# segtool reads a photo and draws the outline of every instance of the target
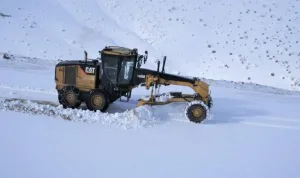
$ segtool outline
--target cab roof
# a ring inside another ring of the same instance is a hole
[[[137,50],[136,48],[132,49],[124,47],[118,46],[106,46],[102,51],[98,51],[102,54],[117,55],[124,56],[128,56],[139,55],[137,54]]]

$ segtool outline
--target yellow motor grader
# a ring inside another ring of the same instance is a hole
[[[88,59],[88,55],[85,50],[85,59],[77,61],[74,60],[62,61],[57,64],[55,68],[55,80],[59,103],[65,108],[78,108],[84,102],[89,110],[105,112],[109,105],[118,100],[128,102],[131,97],[132,90],[139,86],[143,86],[147,89],[151,89],[150,96],[146,99],[139,99],[136,106],[149,105],[159,105],[168,104],[174,102],[187,102],[186,116],[189,120],[196,123],[202,123],[207,117],[209,110],[212,106],[212,99],[210,95],[209,85],[198,78],[190,78],[166,73],[165,70],[166,57],[163,58],[162,70],[160,70],[160,61],[158,61],[157,70],[153,70],[141,68],[142,64],[145,64],[148,58],[148,52],[142,55],[138,54],[137,48],[132,49],[118,46],[105,46],[99,53],[99,59]],[[191,94],[183,94],[180,92],[171,92],[167,94],[167,100],[163,101],[157,100],[162,96],[153,91],[162,85],[166,86],[171,85],[187,86],[191,88],[196,92]],[[123,96],[127,100],[121,100]]]

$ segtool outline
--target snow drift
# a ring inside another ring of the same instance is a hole
[[[75,122],[92,123],[96,124],[97,123],[103,124],[112,127],[128,129],[133,128],[141,128],[154,126],[154,125],[159,123],[159,118],[154,118],[150,110],[145,106],[130,110],[127,110],[121,113],[116,113],[112,114],[108,113],[95,112],[87,110],[77,109],[65,109],[60,106],[54,106],[50,103],[27,100],[16,99],[14,100],[8,100],[0,101],[0,110],[7,111],[12,111],[24,113],[26,114],[37,115],[52,116],[50,117],[58,118]]]

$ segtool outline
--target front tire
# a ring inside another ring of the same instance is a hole
[[[198,123],[203,123],[203,121],[207,118],[208,112],[208,108],[201,102],[194,102],[187,106],[186,111],[186,116],[191,122]]]
[[[100,110],[102,112],[106,111],[106,109],[107,109],[109,105],[108,98],[105,94],[105,92],[99,91],[94,91],[96,92],[92,92],[89,98],[86,103],[87,107],[89,110],[94,111]]]

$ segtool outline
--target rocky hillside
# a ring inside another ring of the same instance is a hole
[[[91,58],[97,57],[98,51],[106,45],[118,45],[138,48],[140,52],[148,50],[151,64],[157,59],[161,59],[164,54],[168,56],[167,71],[187,75],[226,80],[250,82],[288,89],[300,89],[300,0],[294,0],[282,1],[278,0],[258,1],[210,0],[137,0],[133,1],[125,0],[30,0],[26,1],[16,0],[2,0],[0,8],[0,53],[11,53],[51,60],[62,59],[83,59],[83,50],[87,50]]]

